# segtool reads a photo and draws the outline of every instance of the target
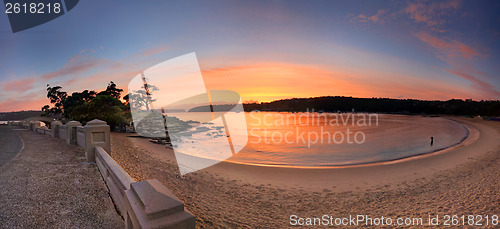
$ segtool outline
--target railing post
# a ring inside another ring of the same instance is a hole
[[[60,126],[63,124],[59,121],[53,121],[51,124],[52,133],[52,137],[55,138],[59,137],[59,126]]]
[[[80,122],[76,121],[71,121],[66,124],[67,128],[67,134],[66,138],[67,144],[76,144],[76,127],[78,126],[82,126],[82,124]]]
[[[95,146],[101,146],[109,154],[111,153],[110,134],[110,126],[106,124],[107,123],[101,120],[95,119],[85,124],[85,149],[86,157],[88,162],[95,162]]]
[[[126,205],[127,210],[124,216],[125,222],[125,228],[195,228],[195,217],[184,209],[184,205],[181,201],[156,179],[155,179],[131,183],[130,189],[126,190]]]

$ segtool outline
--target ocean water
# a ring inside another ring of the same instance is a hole
[[[238,163],[274,166],[309,167],[320,167],[352,165],[394,160],[432,152],[444,149],[457,144],[464,140],[468,135],[467,129],[459,123],[440,117],[429,117],[381,114],[347,113],[340,114],[332,113],[249,112],[248,112],[244,112],[247,124],[248,144],[233,156],[227,159],[227,161]],[[209,127],[206,134],[201,128],[194,126],[197,131],[186,140],[200,143],[207,142],[207,149],[212,149],[226,140],[224,131],[219,126]],[[196,120],[197,113],[183,113],[183,120]],[[218,138],[217,142],[211,141],[210,129],[224,137]],[[193,156],[210,158],[210,150]],[[432,136],[434,144],[430,145]]]

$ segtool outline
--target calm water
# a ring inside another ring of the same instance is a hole
[[[340,114],[257,112],[245,113],[247,121],[248,143],[240,152],[227,160],[233,162],[250,164],[307,167],[337,166],[369,163],[392,160],[428,153],[443,149],[461,142],[468,134],[467,129],[459,123],[438,117],[427,117],[380,114],[356,114],[348,113]],[[185,113],[185,121],[197,115],[196,113]],[[207,145],[207,149],[215,147],[218,143],[211,142],[212,146]],[[211,153],[207,152],[195,156],[204,157]],[[190,140],[201,141],[194,134]],[[433,146],[430,143],[430,137],[434,138]],[[208,134],[199,134],[199,136],[211,136]],[[222,141],[228,141],[223,138],[218,138]]]

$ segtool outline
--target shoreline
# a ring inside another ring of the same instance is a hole
[[[458,118],[463,121],[470,127],[470,138],[466,138],[462,143],[446,149],[435,152],[401,159],[397,160],[365,165],[344,167],[328,168],[294,168],[270,166],[261,166],[238,164],[224,161],[205,169],[209,172],[216,173],[220,175],[226,174],[235,179],[245,180],[252,183],[266,183],[276,184],[282,187],[291,187],[296,186],[300,187],[309,186],[316,189],[322,189],[325,179],[337,183],[336,188],[343,190],[353,190],[354,183],[358,184],[357,189],[368,189],[381,183],[390,184],[407,180],[428,176],[436,172],[451,168],[457,165],[467,162],[469,156],[478,156],[483,149],[476,151],[472,155],[468,155],[469,148],[480,145],[491,140],[492,134],[481,134],[481,130],[485,132],[488,128],[480,125],[478,129],[476,124],[472,124],[470,121]],[[486,132],[492,133],[491,128]]]
[[[394,159],[375,161],[371,162],[354,164],[338,165],[333,165],[301,166],[288,165],[272,164],[265,164],[247,163],[227,160],[221,162],[243,165],[263,167],[272,167],[296,169],[332,169],[353,168],[374,166],[381,165],[393,164],[402,162],[410,160],[416,160],[420,158],[429,157],[450,151],[455,149],[464,145],[469,144],[478,139],[478,131],[473,127],[457,120],[451,119],[448,116],[447,120],[458,123],[460,125],[466,130],[466,135],[459,141],[449,146],[431,151],[415,154]]]
[[[366,214],[376,216],[426,216],[430,214],[500,214],[500,188],[500,143],[500,123],[496,122],[456,117],[452,119],[463,122],[477,130],[476,138],[466,138],[467,142],[435,155],[389,164],[351,168],[321,169],[305,169],[253,166],[222,162],[208,168],[184,175],[180,175],[173,150],[161,145],[151,143],[148,139],[127,137],[131,134],[117,133],[112,134],[113,147],[111,155],[135,180],[157,179],[165,185],[185,203],[186,208],[197,216],[197,227],[256,227],[264,225],[271,227],[283,227],[288,225],[288,217],[293,214],[303,216],[320,216],[324,214],[344,216],[350,214]]]
[[[368,189],[381,183],[388,184],[430,175],[436,171],[444,170],[466,162],[468,160],[464,153],[470,145],[477,145],[483,142],[476,143],[482,135],[486,137],[491,136],[491,134],[480,134],[480,130],[471,121],[464,118],[454,117],[447,117],[454,121],[458,122],[462,125],[469,131],[468,137],[459,143],[447,148],[433,152],[420,155],[415,155],[395,160],[349,166],[327,167],[313,167],[309,168],[305,167],[267,166],[238,163],[227,161],[222,161],[214,165],[193,173],[206,172],[226,177],[230,179],[244,181],[253,184],[272,184],[277,186],[286,188],[293,187],[303,187],[307,186],[317,190],[321,190],[323,186],[323,180],[328,179],[330,183],[335,181],[337,190],[348,190]],[[172,163],[177,167],[175,155],[172,148],[166,148],[165,146],[153,143],[149,139],[143,138],[130,138],[130,141],[135,145],[150,152],[149,156],[166,163]],[[458,157],[450,156],[458,151]],[[381,176],[385,180],[380,180]],[[353,185],[355,183],[359,184],[357,186]],[[484,139],[481,141],[490,141]]]

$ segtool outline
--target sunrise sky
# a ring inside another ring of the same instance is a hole
[[[3,5],[0,14],[0,111],[39,109],[48,102],[45,93],[46,84],[60,85],[69,93],[86,89],[102,91],[110,80],[126,90],[129,81],[142,70],[169,59],[195,51],[208,89],[224,89],[238,91],[244,101],[268,101],[285,98],[336,95],[360,97],[380,97],[448,100],[452,98],[493,99],[500,100],[500,1],[494,1],[290,1],[194,1],[174,3],[170,1],[125,1],[113,2],[84,0],[65,15],[41,26],[13,34]]]

